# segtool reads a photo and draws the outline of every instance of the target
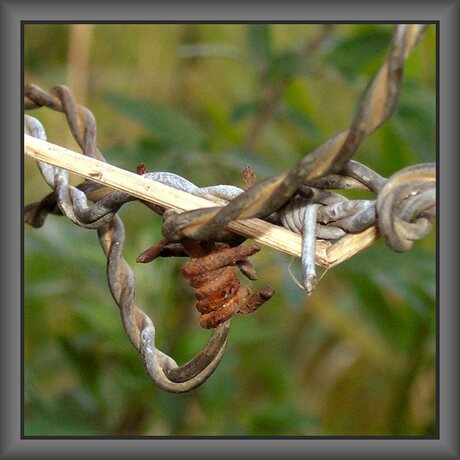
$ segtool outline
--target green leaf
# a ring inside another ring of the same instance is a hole
[[[305,58],[298,52],[289,50],[288,51],[280,52],[273,56],[270,63],[270,69],[272,77],[279,78],[290,78],[296,75],[308,73],[308,70]]]
[[[391,32],[371,27],[373,28],[366,28],[348,38],[342,40],[335,45],[329,52],[325,53],[323,60],[324,64],[336,67],[347,79],[352,80],[363,73],[367,73],[372,74],[378,67],[381,63],[384,56],[388,51],[391,39]]]
[[[233,124],[244,120],[258,111],[260,107],[260,103],[252,101],[246,101],[248,102],[243,102],[237,105],[234,109],[230,117],[230,120]]]
[[[255,62],[262,66],[267,66],[271,60],[272,54],[270,28],[268,24],[252,24],[248,26],[248,45],[250,58]]]
[[[140,99],[114,92],[111,92],[106,95],[106,99],[113,107],[124,115],[138,121],[151,131],[162,141],[170,147],[180,147],[188,149],[192,149],[198,147],[203,140],[204,134],[200,128],[185,115],[172,107]]]
[[[24,430],[26,436],[96,436],[101,435],[96,404],[91,395],[83,390],[77,389],[73,389],[64,393],[58,398],[51,402],[47,402],[40,407],[38,412],[35,407],[27,407]]]
[[[270,436],[275,432],[279,435],[303,435],[308,427],[312,425],[312,419],[305,419],[298,406],[293,403],[287,404],[284,400],[282,405],[274,401],[270,401],[254,409],[249,418],[248,425],[250,435],[263,435]]]
[[[417,157],[417,161],[424,162],[430,162],[434,161],[436,148],[436,100],[435,95],[420,86],[414,82],[408,81],[403,87],[401,94],[401,98],[396,111],[391,121],[394,126],[396,131],[404,140]]]
[[[287,104],[282,107],[281,113],[303,130],[310,136],[316,138],[320,135],[319,131],[314,121],[306,114],[287,103]]]

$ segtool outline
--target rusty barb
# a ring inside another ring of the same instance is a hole
[[[275,290],[270,286],[265,286],[254,294],[249,287],[241,288],[240,282],[236,274],[236,266],[249,280],[256,280],[257,276],[254,268],[248,258],[260,250],[259,246],[253,245],[231,247],[224,243],[216,243],[210,240],[201,242],[185,238],[179,243],[173,243],[163,240],[151,247],[138,256],[137,262],[144,263],[149,262],[160,256],[164,257],[173,256],[189,256],[193,259],[183,265],[181,272],[184,277],[194,289],[194,293],[197,300],[196,308],[201,314],[199,322],[202,327],[211,329],[229,320],[234,313],[249,313],[254,311],[273,296]]]
[[[317,282],[315,267],[318,262],[317,252],[319,243],[328,249],[322,266],[332,266],[357,252],[380,236],[393,251],[408,251],[416,239],[423,238],[430,230],[436,215],[436,168],[434,163],[410,166],[385,179],[364,165],[351,159],[363,140],[381,126],[394,113],[401,87],[404,63],[423,33],[426,25],[396,25],[391,48],[386,59],[366,89],[350,127],[327,140],[309,153],[290,171],[257,183],[254,171],[247,167],[243,173],[245,189],[227,185],[200,187],[171,172],[147,172],[141,164],[136,171],[144,177],[219,203],[215,206],[180,213],[146,201],[141,201],[164,219],[162,230],[164,239],[142,252],[136,260],[141,263],[151,262],[158,257],[190,257],[180,272],[194,290],[202,327],[213,329],[208,342],[192,360],[181,366],[155,346],[156,331],[152,320],[134,301],[135,279],[131,268],[123,257],[125,236],[123,223],[117,213],[121,206],[136,199],[127,193],[109,188],[88,179],[76,187],[69,184],[69,174],[67,170],[39,161],[38,166],[45,180],[54,191],[39,202],[25,206],[25,223],[37,228],[42,226],[48,214],[63,215],[79,226],[97,230],[100,243],[107,258],[107,273],[110,291],[120,310],[124,328],[130,340],[141,355],[148,374],[159,387],[169,392],[185,392],[197,387],[209,377],[222,359],[226,345],[232,316],[236,313],[251,313],[275,294],[271,285],[253,293],[249,287],[241,286],[237,273],[237,268],[250,280],[256,280],[256,273],[248,258],[260,249],[254,245],[243,245],[245,238],[226,229],[231,221],[256,217],[302,235],[303,287],[311,294]],[[101,161],[106,161],[96,146],[96,121],[88,109],[77,104],[68,89],[61,85],[48,92],[28,83],[25,87],[24,102],[26,110],[43,106],[65,114],[69,127],[83,154]],[[46,141],[45,128],[33,117],[25,116],[25,133]],[[376,195],[374,200],[349,200],[336,191],[346,189],[359,189],[371,191]],[[366,235],[365,243],[351,251],[345,249],[355,234]]]

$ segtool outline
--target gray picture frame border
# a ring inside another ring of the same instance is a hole
[[[459,60],[459,1],[338,1],[297,1],[287,0],[280,2],[232,1],[128,1],[44,1],[0,0],[2,83],[1,125],[2,161],[0,189],[2,199],[2,252],[0,350],[2,366],[0,399],[1,403],[0,458],[105,458],[181,458],[198,456],[202,458],[233,458],[239,455],[270,458],[419,458],[459,458],[458,393],[459,342],[456,327],[458,323],[458,258],[458,241],[455,237],[459,205],[455,203],[459,152],[459,106],[458,102]],[[23,197],[21,111],[21,23],[29,21],[139,21],[148,21],[300,21],[357,21],[437,22],[439,29],[439,84],[438,103],[439,111],[437,256],[438,260],[438,333],[439,355],[438,418],[439,436],[431,438],[365,438],[203,438],[58,438],[26,439],[21,436],[22,418],[21,407],[22,391],[21,372],[23,261],[22,241],[23,237],[22,216]]]

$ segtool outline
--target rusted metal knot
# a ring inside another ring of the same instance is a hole
[[[199,321],[201,327],[209,329],[215,328],[228,320],[236,313],[246,314],[253,312],[274,295],[274,288],[268,285],[255,292],[246,286],[242,286],[237,275],[237,267],[249,280],[256,280],[257,276],[254,267],[247,258],[261,250],[257,245],[238,245],[233,247],[226,243],[217,243],[213,241],[204,241],[200,242],[186,238],[178,242],[170,242],[163,240],[149,248],[137,257],[137,262],[144,263],[150,262],[158,257],[187,256],[192,258],[182,266],[181,273],[193,289],[197,301],[196,306],[201,315]]]

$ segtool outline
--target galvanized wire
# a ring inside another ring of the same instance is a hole
[[[351,158],[365,137],[372,133],[391,116],[396,106],[402,82],[403,67],[406,60],[426,29],[426,25],[412,24],[395,26],[391,48],[387,58],[371,81],[362,98],[356,115],[349,129],[335,135],[309,153],[288,173],[269,178],[261,182],[233,200],[225,207],[169,215],[163,227],[163,235],[169,239],[179,239],[184,236],[200,240],[210,238],[229,224],[232,220],[255,217],[264,218],[281,208],[293,195],[302,184],[307,184],[328,174],[339,172]]]
[[[354,119],[349,129],[332,137],[309,153],[290,172],[267,179],[244,190],[230,185],[199,187],[184,178],[169,172],[145,173],[146,177],[216,202],[216,207],[181,213],[171,212],[149,203],[144,203],[164,218],[162,232],[169,242],[180,241],[185,237],[198,240],[227,241],[236,246],[245,239],[224,229],[234,219],[260,217],[303,235],[302,256],[305,289],[311,293],[316,283],[315,264],[315,246],[317,238],[338,241],[344,236],[376,224],[387,245],[395,251],[405,251],[429,232],[436,213],[436,169],[434,163],[407,167],[387,179],[351,158],[365,137],[372,133],[390,117],[396,106],[401,86],[404,62],[420,38],[426,26],[413,24],[396,26],[389,55],[365,91]],[[27,206],[25,210],[25,221],[35,227],[41,227],[49,213],[62,214],[79,226],[97,230],[101,246],[107,258],[107,273],[110,292],[119,307],[125,332],[142,357],[148,374],[159,387],[170,392],[190,391],[209,377],[221,360],[227,343],[230,319],[214,329],[208,342],[201,352],[185,365],[181,366],[155,346],[155,327],[149,316],[134,303],[135,280],[132,270],[123,257],[125,236],[123,223],[117,214],[120,207],[135,198],[118,191],[108,191],[102,186],[88,180],[76,187],[69,184],[66,170],[39,162],[40,171],[53,192],[41,201]],[[65,114],[72,133],[84,155],[106,161],[96,146],[96,121],[89,110],[77,104],[67,87],[59,86],[47,92],[34,85],[25,85],[24,101],[26,110],[44,106]],[[348,188],[370,190],[376,195],[374,200],[349,200],[333,190]],[[25,131],[41,139],[46,139],[45,130],[35,118],[25,116]]]
[[[61,212],[76,224],[86,228],[97,228],[100,243],[107,258],[107,274],[110,291],[120,310],[123,326],[132,343],[142,356],[146,370],[154,382],[161,388],[170,392],[185,392],[197,387],[210,376],[222,359],[227,342],[230,320],[214,328],[207,344],[192,360],[182,366],[178,366],[174,360],[155,346],[155,327],[149,316],[134,303],[135,280],[133,271],[123,257],[123,249],[125,238],[124,225],[116,213],[122,200],[118,200],[115,209],[103,214],[101,218],[88,224],[77,217],[81,210],[79,205],[88,203],[86,199],[81,200],[83,192],[68,183],[68,174],[59,168],[38,162],[40,169],[46,181],[55,191],[55,204],[49,197],[43,202],[30,205],[26,208],[25,222],[31,222],[38,226],[42,225],[49,210],[55,211],[56,202]],[[105,161],[101,153],[95,149],[96,132],[94,119],[88,110],[77,105],[67,88],[63,87],[56,88],[48,93],[35,86],[27,85],[25,89],[25,104],[27,109],[39,106],[47,106],[55,110],[65,112],[72,133],[85,154]],[[25,116],[25,132],[46,140],[45,131],[36,118]]]

